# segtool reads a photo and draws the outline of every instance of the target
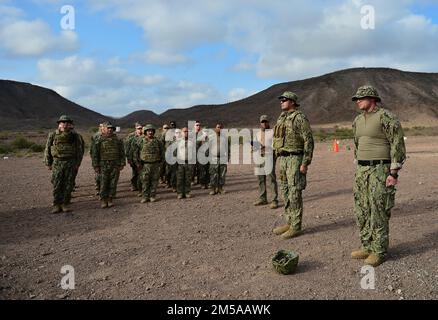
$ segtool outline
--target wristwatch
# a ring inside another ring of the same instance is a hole
[[[398,179],[399,176],[397,172],[395,173],[390,172],[390,174],[389,175],[396,179]]]

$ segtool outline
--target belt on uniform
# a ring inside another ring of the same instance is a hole
[[[358,160],[358,165],[363,166],[373,166],[381,164],[390,164],[391,162],[391,160]]]
[[[295,155],[302,155],[305,153],[301,152],[291,152],[281,151],[277,154],[280,156],[285,157]]]

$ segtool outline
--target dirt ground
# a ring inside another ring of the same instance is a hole
[[[283,206],[276,210],[251,205],[257,199],[257,182],[250,165],[229,165],[226,186],[227,194],[213,196],[195,186],[193,199],[177,200],[175,194],[163,188],[159,188],[159,202],[143,204],[129,188],[130,171],[126,168],[122,173],[114,209],[100,209],[94,190],[89,156],[85,158],[78,177],[78,189],[73,200],[73,214],[50,215],[51,195],[50,174],[39,157],[0,159],[0,299],[438,299],[438,142],[436,137],[409,137],[407,141],[408,159],[402,172],[390,225],[390,249],[388,261],[375,269],[375,289],[361,289],[361,261],[349,259],[350,252],[360,245],[354,218],[352,187],[354,168],[352,151],[345,148],[350,142],[342,142],[340,153],[332,153],[329,142],[316,144],[314,160],[308,175],[308,187],[304,193],[304,234],[294,239],[283,240],[271,232],[272,228],[282,223]],[[297,273],[286,276],[277,274],[272,268],[271,257],[280,249],[294,250],[300,255]],[[61,287],[61,268],[65,265],[73,265],[75,274],[75,290],[64,291]]]

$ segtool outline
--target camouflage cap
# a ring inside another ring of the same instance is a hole
[[[267,115],[261,115],[260,118],[260,122],[261,124],[264,120],[265,121],[269,122],[269,119]]]
[[[144,126],[143,129],[145,131],[150,130],[154,130],[154,131],[156,130],[155,126],[151,124],[148,124]]]
[[[290,274],[294,272],[297,266],[299,258],[298,254],[292,251],[281,250],[276,253],[272,259],[272,263],[275,270],[280,273],[283,274]]]
[[[64,122],[69,123],[73,123],[73,120],[69,117],[66,115],[61,115],[59,119],[58,118],[57,123]]]
[[[107,121],[108,122],[103,122],[102,125],[103,127],[108,128],[116,129],[116,127],[109,122]]]
[[[373,87],[369,85],[366,85],[364,86],[359,87],[356,93],[352,98],[352,101],[356,101],[357,100],[365,97],[369,97],[373,98],[378,102],[382,101],[376,89]]]
[[[301,106],[300,105],[298,102],[298,96],[294,93],[290,91],[285,91],[283,94],[278,97],[278,99],[284,99],[282,98],[288,99],[294,101],[297,106]]]

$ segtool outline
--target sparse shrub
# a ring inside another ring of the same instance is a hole
[[[7,154],[11,152],[12,150],[10,146],[5,144],[0,144],[0,154]]]
[[[25,149],[30,148],[33,144],[32,142],[28,140],[24,137],[20,135],[11,143],[12,147],[16,149]]]
[[[45,148],[43,145],[37,144],[33,144],[30,146],[30,150],[33,152],[40,153],[38,152],[43,152]]]

